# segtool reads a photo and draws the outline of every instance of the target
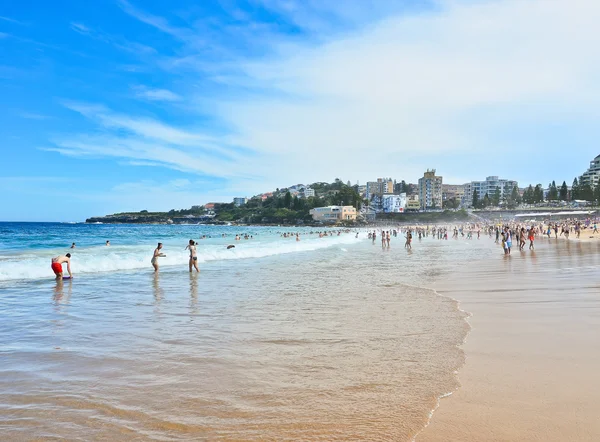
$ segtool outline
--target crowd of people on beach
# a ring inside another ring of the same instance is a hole
[[[562,237],[569,239],[572,231],[579,240],[583,231],[589,231],[592,235],[598,233],[598,219],[588,219],[583,221],[576,219],[569,219],[558,222],[544,222],[527,224],[514,221],[510,223],[499,223],[491,222],[469,223],[453,226],[419,226],[376,229],[368,229],[367,237],[374,245],[379,235],[382,248],[390,248],[392,238],[396,238],[400,235],[404,236],[405,242],[404,247],[408,250],[412,250],[413,234],[420,240],[431,237],[438,240],[448,240],[450,231],[454,240],[465,237],[468,241],[474,238],[481,239],[482,231],[488,234],[489,238],[495,238],[495,243],[501,246],[504,255],[511,255],[513,240],[516,240],[519,251],[524,251],[529,240],[528,250],[535,250],[535,239],[545,235],[549,240],[553,234],[555,239]],[[345,229],[302,232],[277,232],[281,238],[293,239],[298,243],[301,239],[301,235],[316,235],[320,238],[338,236],[347,233],[355,232],[355,238],[359,238],[360,230],[345,228]],[[51,268],[57,279],[72,278],[71,263],[71,253],[51,258]],[[185,248],[189,253],[188,269],[190,273],[194,270],[199,273],[197,247],[199,243],[191,238]],[[159,272],[159,258],[166,257],[162,250],[164,244],[159,242],[154,251],[150,262],[155,272]],[[235,241],[250,240],[255,239],[251,233],[235,234]],[[63,276],[63,264],[67,265],[68,278]],[[211,236],[202,235],[199,240],[211,239]],[[228,250],[237,247],[233,244],[225,245]],[[110,240],[106,240],[105,247],[111,246]],[[70,248],[75,249],[77,244],[73,242]],[[226,239],[227,235],[222,233],[221,237]]]

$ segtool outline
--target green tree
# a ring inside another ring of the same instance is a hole
[[[502,194],[500,202],[501,206],[505,207],[509,205],[509,201],[511,198],[511,192],[512,190],[509,184],[510,183],[505,183]]]
[[[284,198],[283,207],[287,209],[288,209],[291,207],[292,199],[291,194],[288,190],[285,194]]]
[[[577,178],[575,178],[572,185],[570,198],[571,200],[580,199],[579,190],[579,183]]]
[[[559,195],[559,199],[562,201],[567,201],[568,197],[568,188],[565,181],[563,181],[563,182],[560,189]]]
[[[587,201],[593,201],[594,199],[594,192],[592,188],[588,183],[579,186],[579,199],[581,199]]]
[[[513,208],[517,206],[521,201],[521,196],[520,198],[519,190],[517,186],[513,186],[513,188],[510,194],[510,196],[507,204],[509,208]]]
[[[594,190],[594,199],[596,203],[596,204],[600,205],[600,181],[596,186]]]
[[[529,185],[525,190],[523,196],[523,202],[526,204],[532,204],[535,202],[534,195],[534,190],[532,185]]]
[[[443,202],[443,209],[458,209],[459,205],[460,207],[460,201],[455,197],[453,197]]]
[[[479,196],[477,190],[475,189],[473,193],[472,200],[472,207],[475,208],[479,208]]]
[[[551,201],[557,201],[559,197],[559,193],[555,181],[552,181],[552,182],[549,186],[548,200]]]
[[[533,198],[533,202],[536,203],[540,203],[544,201],[544,198],[542,186],[539,184],[537,184],[534,189]]]
[[[491,206],[492,205],[492,201],[489,197],[487,193],[486,193],[481,203],[481,208],[486,208]]]
[[[496,187],[496,188],[493,195],[491,199],[491,204],[496,207],[498,207],[500,204],[501,195],[501,191],[500,187]]]

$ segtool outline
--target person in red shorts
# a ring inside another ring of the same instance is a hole
[[[534,246],[535,234],[534,226],[530,226],[532,227],[529,230],[529,234],[528,238],[530,242],[529,249],[530,250],[534,250]]]
[[[67,262],[67,270],[71,279],[73,276],[71,272],[70,265],[70,260],[72,254],[68,253],[64,256],[59,256],[52,258],[51,267],[55,274],[57,279],[63,279],[63,269],[62,264]]]

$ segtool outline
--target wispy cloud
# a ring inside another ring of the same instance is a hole
[[[210,116],[213,126],[183,128],[156,117],[150,118],[82,103],[67,103],[68,107],[96,123],[104,133],[101,137],[64,136],[53,148],[67,155],[108,155],[130,164],[157,166],[233,179],[251,174],[265,187],[326,179],[338,175],[355,180],[390,175],[414,181],[426,167],[438,167],[438,171],[457,178],[496,174],[519,178],[513,174],[525,173],[527,167],[494,160],[497,152],[515,156],[543,151],[555,162],[564,147],[544,133],[560,123],[564,134],[577,134],[582,124],[594,125],[600,96],[595,84],[600,72],[600,57],[595,49],[600,38],[594,28],[600,17],[600,3],[590,0],[537,0],[435,1],[416,13],[405,5],[423,3],[351,0],[347,2],[254,0],[254,4],[273,13],[277,19],[257,23],[250,13],[235,15],[235,26],[217,21],[222,32],[208,52],[207,45],[206,20],[186,22],[168,14],[161,18],[123,0],[118,5],[130,16],[170,36],[171,51],[152,57],[153,66],[160,66],[186,93],[184,97],[165,89],[133,88],[137,98],[162,101],[165,108],[172,101],[197,113],[199,120]],[[240,153],[235,146],[251,148],[259,157]]]
[[[84,25],[84,24],[76,22],[71,22],[70,25],[71,29],[79,33],[87,35],[91,33],[91,29]]]
[[[198,150],[203,150],[210,153],[221,154],[227,158],[228,148],[222,146],[227,145],[227,141],[223,139],[219,139],[213,136],[197,132],[180,129],[149,118],[139,117],[134,117],[113,112],[109,109],[103,106],[93,105],[82,103],[67,101],[62,103],[68,108],[86,117],[99,123],[107,129],[126,131],[130,133],[146,139],[150,139],[174,145],[195,147]]]
[[[186,28],[173,26],[164,18],[159,16],[153,15],[135,7],[129,2],[125,0],[117,0],[118,4],[124,12],[140,21],[149,25],[163,32],[181,40],[187,40],[192,39],[195,37],[193,32]]]
[[[0,21],[3,21],[22,26],[26,25],[26,23],[9,17],[1,16],[0,17]]]
[[[160,166],[188,173],[214,177],[226,177],[247,180],[252,175],[246,168],[260,159],[248,151],[241,149],[228,138],[204,134],[198,131],[178,128],[144,117],[134,117],[116,113],[103,106],[74,102],[64,102],[65,106],[99,125],[103,130],[96,135],[71,134],[53,139],[53,146],[46,146],[41,149],[73,157],[94,158],[110,157],[139,166]]]
[[[121,50],[140,55],[148,55],[155,54],[156,50],[150,46],[128,40],[120,36],[114,36],[100,30],[90,28],[89,26],[79,22],[70,22],[70,28],[77,33],[94,39],[111,45]]]
[[[181,101],[182,97],[178,95],[171,91],[164,89],[153,88],[149,88],[145,86],[135,86],[132,88],[136,96],[136,97],[152,101],[163,101],[170,102]]]
[[[46,120],[52,118],[51,116],[41,114],[37,113],[27,112],[20,112],[18,115],[22,118],[33,120]]]

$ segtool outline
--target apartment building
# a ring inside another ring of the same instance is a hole
[[[518,182],[513,180],[499,179],[499,176],[489,176],[483,181],[473,181],[464,185],[464,192],[463,205],[470,207],[472,204],[473,195],[476,189],[479,198],[481,199],[487,194],[489,198],[493,197],[498,187],[500,190],[501,199],[509,196],[515,186],[518,187]],[[508,195],[504,194],[508,191]]]
[[[594,188],[599,185],[600,181],[600,155],[598,155],[590,162],[590,166],[586,172],[581,176],[580,180],[580,184],[587,184]]]
[[[424,174],[424,176],[418,180],[420,208],[423,210],[435,208],[438,209],[442,209],[442,176],[436,176],[436,169],[428,170]]]

